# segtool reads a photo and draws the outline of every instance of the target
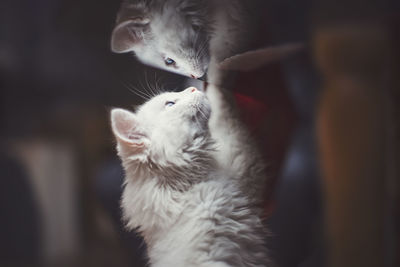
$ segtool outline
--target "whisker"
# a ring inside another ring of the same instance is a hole
[[[142,89],[142,93],[146,93],[149,97],[149,99],[153,97],[153,93],[150,91],[149,90],[149,86],[143,85],[142,80],[139,80],[139,83]],[[146,71],[145,73],[144,77],[146,75]]]
[[[145,86],[147,86],[143,89],[146,89],[150,95],[154,96],[154,92],[152,91],[150,86],[149,83],[147,73],[147,68],[144,72],[144,78]]]
[[[147,99],[149,98],[144,95],[140,93],[136,90],[132,86],[121,80],[118,81],[124,86],[124,88],[128,89],[128,90],[141,98],[146,100]]]
[[[151,93],[145,88],[147,87],[143,85],[142,80],[138,80],[139,84],[138,84],[141,88],[142,89],[132,86],[130,87],[132,90],[133,88],[136,94],[140,94],[147,97],[145,98],[148,100],[152,98],[153,97]]]
[[[147,85],[148,90],[150,91],[153,97],[157,96],[158,94],[158,92],[157,92],[155,87],[150,85],[149,78],[148,80],[147,70],[145,73],[145,81]]]
[[[132,86],[133,87],[128,88],[131,92],[141,97],[145,100],[147,101],[147,100],[151,99],[151,96],[141,90],[139,90],[139,89]]]
[[[138,96],[147,101],[148,100],[151,98],[149,96],[145,94],[141,91],[137,89],[132,87],[133,88],[127,87],[128,90]]]
[[[144,91],[137,88],[132,89],[134,88],[130,89],[133,90],[131,91],[138,95],[141,95],[143,99],[144,98],[146,100],[152,99],[151,98],[151,96],[146,93],[142,92]]]
[[[157,73],[158,72],[154,72],[154,81],[153,90],[155,91],[155,95],[160,95],[158,94],[162,93],[161,87],[160,86],[158,82]]]
[[[158,93],[159,94],[160,94],[166,91],[162,85],[160,85],[160,78],[161,80],[160,76],[158,77],[157,78],[157,74],[155,71],[154,76],[154,77],[156,89]]]

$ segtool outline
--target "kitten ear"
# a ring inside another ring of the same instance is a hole
[[[113,109],[111,112],[111,120],[112,128],[113,132],[116,137],[118,142],[133,148],[141,148],[145,147],[146,135],[142,133],[142,132],[138,130],[138,124],[137,119],[135,114],[123,109]]]
[[[132,51],[135,46],[142,42],[146,30],[148,30],[149,20],[145,18],[138,17],[123,21],[118,23],[113,30],[111,38],[111,50],[116,53],[122,53]]]

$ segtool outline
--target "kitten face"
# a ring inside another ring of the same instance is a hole
[[[140,107],[136,114],[128,111],[120,109],[114,109],[111,114],[112,128],[118,143],[118,152],[123,159],[138,160],[142,162],[151,161],[164,166],[171,164],[178,166],[182,166],[188,163],[190,159],[186,158],[185,151],[189,148],[194,146],[206,136],[208,136],[208,121],[210,114],[210,106],[205,94],[193,87],[191,87],[179,93],[164,93],[155,97]]]
[[[209,61],[208,44],[203,33],[197,32],[191,27],[185,29],[183,24],[178,31],[173,25],[166,24],[165,25],[161,19],[153,23],[152,28],[153,35],[158,36],[148,41],[147,45],[138,49],[136,55],[141,61],[148,65],[183,75],[194,78],[199,78],[203,76],[207,69]],[[176,21],[180,19],[172,19]]]
[[[122,5],[115,29],[113,30],[111,44],[112,50],[117,53],[130,52],[134,52],[139,60],[148,65],[194,78],[199,78],[204,75],[208,67],[210,55],[209,54],[209,47],[208,26],[202,16],[204,16],[204,7],[199,7],[198,3],[190,5],[184,1],[174,0],[169,1],[152,1],[151,3],[131,4],[126,3]]]

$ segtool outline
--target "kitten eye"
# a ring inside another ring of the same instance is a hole
[[[168,66],[173,65],[176,63],[173,59],[169,58],[166,58],[165,60],[165,64]]]
[[[167,101],[165,104],[165,106],[169,106],[167,107],[172,106],[176,103],[172,101]]]

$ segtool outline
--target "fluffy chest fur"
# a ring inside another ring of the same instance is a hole
[[[265,233],[257,211],[248,206],[249,201],[241,195],[238,189],[229,184],[229,180],[219,174],[207,181],[194,185],[190,190],[183,192],[171,191],[161,187],[157,187],[150,181],[140,184],[127,182],[122,201],[122,205],[129,227],[139,227],[148,245],[150,262],[154,266],[183,266],[265,266],[267,259],[262,237]]]
[[[180,93],[168,93],[157,96],[146,103],[135,113],[118,109],[112,111],[112,127],[117,140],[117,149],[126,173],[125,185],[122,200],[122,209],[127,226],[131,229],[138,229],[143,235],[148,246],[151,266],[170,267],[209,266],[267,266],[268,260],[263,241],[265,234],[260,218],[260,211],[255,205],[255,195],[247,182],[253,183],[261,168],[255,172],[251,171],[257,163],[258,158],[251,158],[243,164],[236,164],[230,168],[217,162],[215,149],[227,149],[223,146],[216,146],[209,130],[210,104],[205,94],[192,87]],[[233,163],[240,153],[239,142],[248,143],[244,136],[240,139],[233,138],[234,134],[243,135],[232,127],[232,132],[225,140],[238,147],[225,151],[226,160]],[[253,152],[244,149],[243,160]],[[233,118],[226,117],[226,124]]]

